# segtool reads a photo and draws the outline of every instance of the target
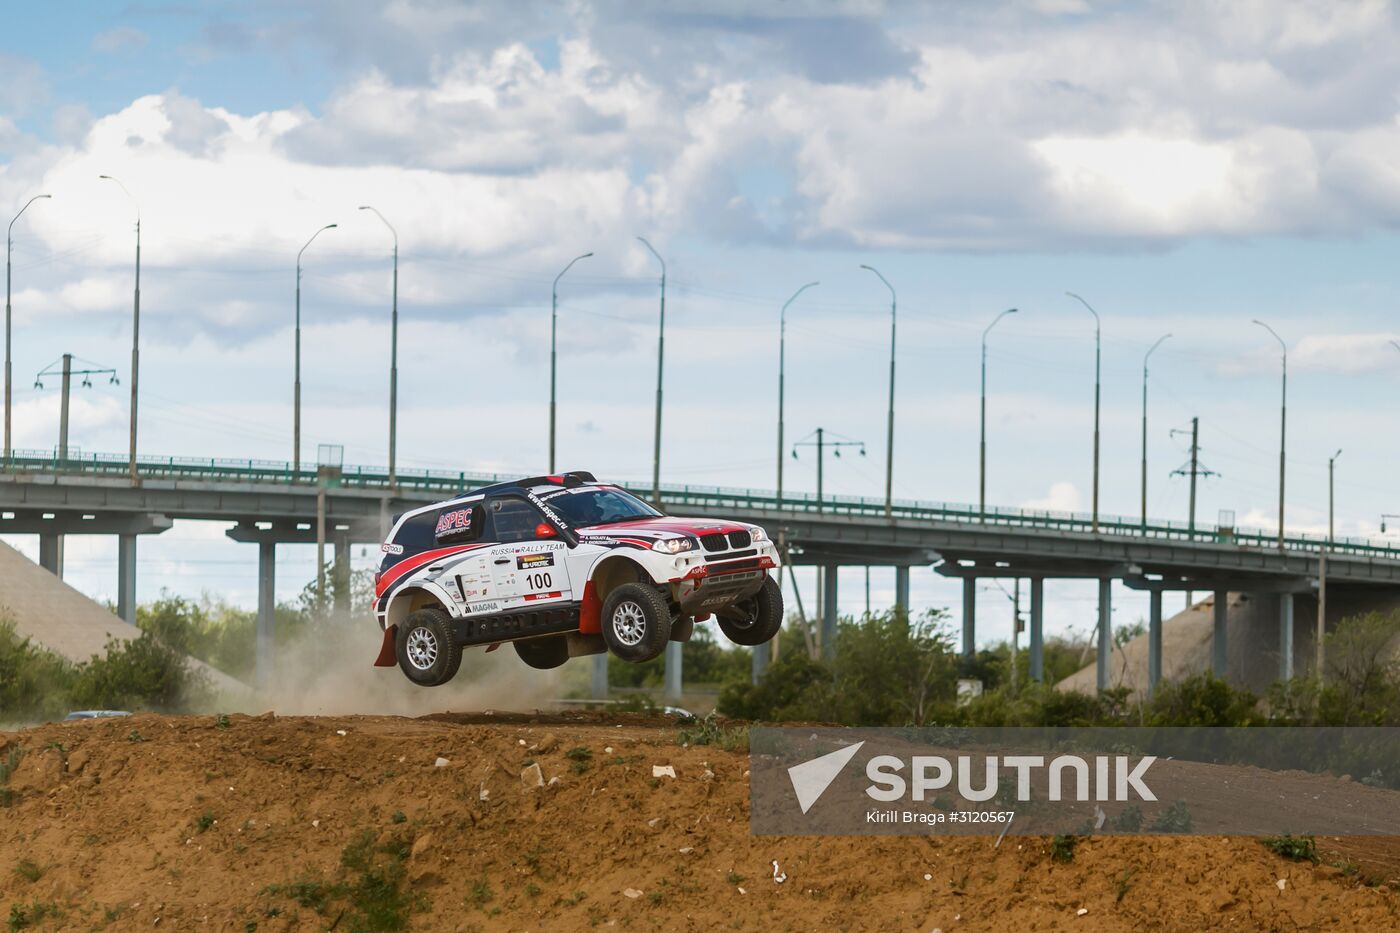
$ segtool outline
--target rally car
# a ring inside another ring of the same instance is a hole
[[[695,623],[714,617],[721,631],[734,643],[749,646],[765,643],[779,631],[784,615],[781,591],[768,571],[780,567],[777,549],[762,528],[740,522],[669,517],[615,485],[598,482],[590,472],[573,472],[493,485],[399,516],[382,548],[383,557],[376,579],[375,612],[384,634],[377,666],[398,666],[412,682],[426,687],[446,683],[457,673],[464,647],[484,645],[489,651],[509,641],[526,664],[543,670],[560,666],[571,657],[608,651],[629,662],[642,662],[660,655],[669,641],[688,641]]]

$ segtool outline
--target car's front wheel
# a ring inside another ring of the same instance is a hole
[[[398,629],[396,641],[397,660],[402,671],[412,682],[421,686],[438,686],[451,680],[457,674],[463,651],[452,635],[449,617],[441,609],[425,608],[412,612]]]
[[[671,629],[671,614],[667,599],[655,587],[642,583],[628,583],[616,587],[604,602],[601,621],[605,643],[613,654],[626,661],[637,663],[653,659],[663,652],[669,640]]]
[[[717,622],[722,632],[730,641],[743,646],[755,646],[769,642],[780,630],[784,620],[784,606],[780,587],[772,577],[766,577],[757,594],[737,602],[731,607],[717,613]]]

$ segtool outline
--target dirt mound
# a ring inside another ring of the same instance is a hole
[[[1384,886],[1366,886],[1340,869],[1284,860],[1252,840],[1215,838],[1088,839],[1078,843],[1071,863],[1052,861],[1048,839],[1008,837],[998,849],[992,839],[755,837],[747,832],[747,756],[712,745],[681,747],[673,722],[636,716],[444,714],[430,717],[156,717],[57,724],[0,736],[0,767],[13,763],[0,813],[0,908],[36,929],[112,929],[315,930],[422,929],[578,929],[610,924],[642,929],[1082,929],[1393,929],[1400,925],[1400,896]],[[670,766],[676,777],[654,775],[653,766]]]

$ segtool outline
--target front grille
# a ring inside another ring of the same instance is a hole
[[[717,561],[709,564],[708,568],[711,575],[728,573],[740,570],[747,570],[758,569],[761,560],[753,556],[756,552],[748,551],[732,555],[735,557],[748,559],[727,559],[723,561]]]
[[[717,566],[740,558],[753,557],[757,555],[757,549],[750,549],[743,551],[734,551],[712,556],[706,555],[705,560],[711,566]]]
[[[730,533],[728,537],[731,547],[738,549],[746,548],[750,546],[752,542],[750,531],[742,530]]]
[[[703,535],[699,539],[704,550],[713,552],[726,550],[729,546],[726,537],[723,533],[711,533],[713,534]]]

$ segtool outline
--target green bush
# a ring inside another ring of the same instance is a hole
[[[1277,854],[1289,860],[1317,863],[1319,859],[1313,836],[1294,836],[1285,834],[1278,836],[1267,837],[1260,840],[1261,844]]]
[[[1325,639],[1325,677],[1321,683],[1315,678],[1298,678],[1272,685],[1267,698],[1272,720],[1278,724],[1332,726],[1380,726],[1400,723],[1400,669],[1391,646],[1400,634],[1400,612],[1381,613],[1374,612],[1344,619]]]
[[[756,687],[734,680],[721,693],[717,710],[726,716],[773,721],[806,720],[857,725],[925,725],[937,721],[937,711],[955,699],[958,660],[944,627],[945,613],[933,610],[914,622],[900,609],[855,620],[840,619],[831,661],[814,661],[808,656],[799,637],[784,638],[784,650]]]
[[[0,723],[7,720],[24,721],[55,718],[66,712],[68,706],[67,691],[75,669],[68,661],[18,635],[12,620],[0,616]]]
[[[1209,672],[1205,672],[1174,683],[1170,682],[1161,684],[1147,710],[1146,724],[1154,726],[1244,726],[1259,724],[1264,718],[1257,712],[1258,698],[1248,690],[1233,688],[1222,679]]]
[[[183,653],[148,633],[143,633],[140,637],[126,641],[108,640],[105,656],[95,656],[78,667],[69,690],[69,704],[76,708],[176,710],[200,701],[208,687],[206,675],[193,669]]]

